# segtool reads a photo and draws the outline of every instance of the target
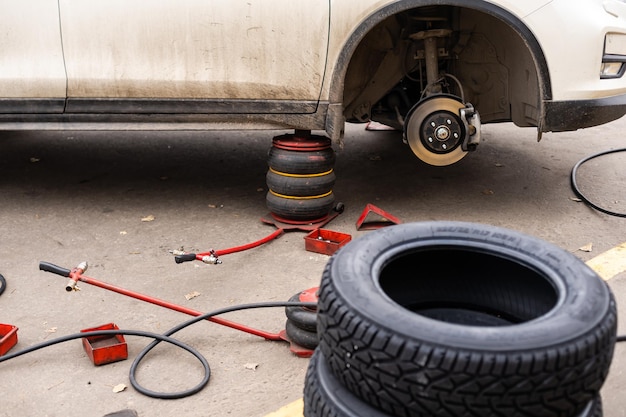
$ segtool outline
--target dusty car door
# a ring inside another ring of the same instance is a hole
[[[162,110],[169,113],[251,112],[247,104],[258,106],[260,112],[285,112],[285,107],[275,103],[297,100],[309,107],[319,99],[325,63],[329,20],[329,0],[94,0],[88,1],[60,0],[61,24],[68,77],[68,109],[112,112],[129,111],[141,113]],[[303,109],[293,105],[292,111],[300,113]]]
[[[0,113],[62,113],[64,105],[66,92],[66,80],[60,34],[58,4],[56,0],[0,0]]]

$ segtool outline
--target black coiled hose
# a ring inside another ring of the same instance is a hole
[[[0,295],[5,291],[6,287],[6,278],[5,280],[4,276],[0,275]]]
[[[573,168],[571,172],[570,180],[572,189],[576,196],[588,205],[596,210],[609,215],[620,217],[626,217],[626,213],[620,213],[611,211],[607,209],[601,207],[591,202],[588,198],[583,195],[578,186],[576,180],[577,171],[581,165],[590,160],[604,155],[620,152],[626,151],[626,148],[620,148],[601,152],[594,154],[579,161]]]
[[[91,336],[112,335],[119,334],[146,337],[155,339],[138,354],[131,366],[129,373],[129,378],[132,386],[139,392],[150,397],[164,399],[176,399],[190,396],[200,391],[208,384],[210,376],[210,368],[207,360],[194,348],[169,336],[197,322],[208,318],[226,313],[248,309],[275,307],[295,307],[316,308],[316,303],[290,302],[261,302],[227,307],[203,314],[180,324],[162,334],[143,331],[127,330],[101,330],[90,332],[83,332],[64,336],[35,345],[14,353],[0,356],[0,363],[37,350],[67,341]],[[139,364],[150,351],[161,342],[171,343],[189,352],[200,361],[204,369],[204,375],[202,379],[196,386],[186,390],[170,393],[153,391],[142,386],[137,382],[136,375]]]

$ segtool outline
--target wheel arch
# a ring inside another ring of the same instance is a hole
[[[330,78],[329,93],[330,106],[345,105],[344,100],[345,85],[348,68],[357,49],[369,32],[386,19],[403,12],[422,7],[433,6],[447,6],[477,11],[500,20],[518,35],[528,50],[533,60],[538,82],[539,95],[537,99],[538,114],[536,119],[537,127],[541,130],[545,112],[543,103],[552,99],[552,90],[547,62],[540,44],[534,34],[522,20],[511,12],[497,5],[481,0],[402,0],[387,5],[375,11],[362,21],[346,40],[339,53]],[[330,125],[335,126],[344,115],[342,111],[335,107]]]

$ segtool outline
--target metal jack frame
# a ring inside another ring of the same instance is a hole
[[[77,266],[71,269],[58,266],[48,262],[43,261],[38,264],[40,270],[52,273],[69,278],[65,288],[69,292],[77,290],[76,286],[79,281],[92,285],[143,301],[196,317],[200,316],[204,313],[191,309],[166,301],[107,283],[85,275],[84,274],[88,267],[87,262],[82,262]],[[307,357],[311,356],[312,352],[295,344],[288,339],[284,330],[275,333],[253,328],[239,323],[212,316],[206,319],[206,320],[247,333],[261,337],[267,340],[276,341],[285,341],[290,343],[292,352],[298,356],[303,357]]]

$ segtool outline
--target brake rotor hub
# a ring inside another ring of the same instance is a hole
[[[436,153],[444,153],[452,151],[455,147],[459,145],[463,132],[461,125],[455,116],[445,111],[441,111],[430,114],[422,125],[422,131],[420,136],[426,148]]]
[[[478,114],[470,104],[465,104],[454,96],[442,95],[433,95],[417,103],[408,113],[404,126],[404,139],[409,145],[416,156],[421,160],[431,165],[442,166],[453,164],[463,158],[470,150],[474,150],[480,138],[480,120]]]

